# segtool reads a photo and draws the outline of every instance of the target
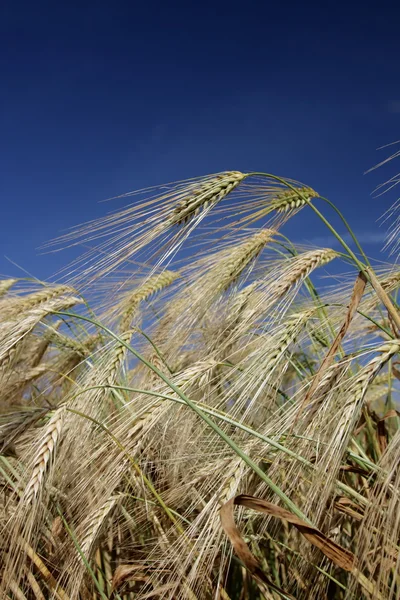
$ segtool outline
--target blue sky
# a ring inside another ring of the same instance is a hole
[[[399,7],[394,3],[234,2],[98,2],[38,3],[5,0],[0,9],[1,112],[0,117],[1,156],[0,201],[0,274],[22,274],[5,259],[6,255],[39,278],[48,278],[71,259],[68,251],[43,256],[36,248],[68,227],[103,214],[113,206],[99,200],[142,187],[223,170],[261,170],[301,180],[336,202],[352,223],[370,254],[377,256],[382,244],[382,229],[377,229],[376,220],[395,199],[394,194],[375,199],[370,195],[376,185],[394,173],[394,166],[363,176],[364,172],[389,153],[376,148],[400,138],[400,50],[398,44]],[[325,231],[314,218],[302,211],[287,231],[295,240],[325,241]]]

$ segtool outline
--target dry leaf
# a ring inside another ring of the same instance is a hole
[[[366,286],[367,280],[364,274],[361,271],[358,275],[354,285],[353,290],[348,309],[344,322],[331,347],[322,362],[319,369],[314,378],[312,384],[303,401],[295,421],[297,421],[301,414],[304,407],[309,401],[314,393],[323,377],[324,374],[331,364],[338,349],[344,337],[357,310]]]
[[[304,536],[311,543],[319,549],[338,566],[349,572],[353,570],[355,558],[352,552],[343,548],[320,531],[293,514],[279,506],[256,497],[244,495],[239,495],[227,502],[221,509],[221,522],[224,529],[234,546],[236,552],[245,555],[248,563],[250,571],[254,566],[259,566],[257,559],[252,555],[247,545],[241,536],[235,524],[233,512],[233,506],[238,505],[247,507],[262,513],[268,514],[274,517],[285,520],[295,526]]]
[[[380,301],[383,303],[387,310],[390,318],[394,323],[398,331],[400,331],[400,316],[398,312],[394,306],[389,296],[383,288],[372,269],[368,268],[367,273],[371,283]]]
[[[400,379],[400,371],[394,366],[392,366],[392,372],[399,381]]]
[[[338,469],[341,471],[349,472],[359,474],[365,476],[363,477],[367,477],[369,476],[369,472],[364,469],[360,467],[349,465],[343,465]]]
[[[115,569],[112,580],[112,590],[118,589],[121,585],[127,581],[136,580],[147,580],[147,577],[143,575],[142,566],[130,564],[120,565]]]
[[[382,454],[383,453],[384,453],[387,447],[387,434],[386,430],[385,421],[384,420],[380,420],[377,425],[377,435],[379,448]]]
[[[233,513],[233,508],[235,504],[240,505],[247,506],[246,501],[259,500],[251,496],[239,495],[230,500],[222,506],[220,512],[221,524],[224,530],[231,542],[237,555],[257,581],[271,589],[291,599],[294,597],[278,587],[266,577],[257,558],[253,555],[236,526]],[[248,507],[253,508],[253,506]]]
[[[341,513],[350,516],[355,520],[360,521],[363,519],[364,515],[361,508],[356,504],[346,497],[340,497],[335,501],[334,505],[337,510]]]
[[[380,421],[384,421],[390,418],[397,417],[399,416],[399,412],[394,409],[390,409],[380,420]]]
[[[368,580],[357,568],[355,557],[353,553],[339,545],[317,529],[291,513],[277,505],[255,497],[246,495],[240,495],[231,499],[222,506],[220,513],[222,527],[229,538],[237,555],[242,561],[253,576],[257,580],[289,598],[293,597],[275,586],[266,577],[261,568],[260,564],[243,539],[235,523],[233,510],[235,505],[239,505],[282,519],[295,526],[309,542],[321,550],[334,564],[351,573],[368,593],[373,593],[376,600],[383,600],[382,596],[378,590],[376,582]],[[346,506],[349,510],[351,501],[343,497],[336,505],[345,510]]]
[[[58,516],[54,518],[54,519],[51,526],[51,534],[56,538],[60,537],[63,531],[63,524],[62,520],[60,516]]]

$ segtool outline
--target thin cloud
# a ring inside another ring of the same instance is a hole
[[[400,101],[392,101],[388,103],[388,112],[394,114],[400,114]]]
[[[376,245],[383,244],[387,238],[387,231],[375,231],[373,232],[364,232],[357,234],[356,232],[355,234],[360,244],[365,244]],[[325,236],[319,236],[309,239],[303,239],[301,243],[313,244],[311,245],[338,248],[340,245],[339,241],[332,235],[329,234]],[[345,233],[341,236],[347,244],[351,244],[353,241],[349,233]]]

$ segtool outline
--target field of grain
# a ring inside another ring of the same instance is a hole
[[[399,387],[400,315],[397,300],[400,270],[396,264],[397,224],[388,229],[394,263],[371,263],[339,210],[310,187],[263,173],[244,173],[233,171],[152,188],[123,198],[123,208],[66,233],[54,243],[69,248],[84,243],[86,250],[51,284],[26,278],[0,280],[0,371],[1,597],[15,600],[180,599],[197,600],[320,599],[395,599],[400,597],[400,470]],[[284,235],[284,224],[301,210],[316,214],[324,223],[335,248],[299,247]]]

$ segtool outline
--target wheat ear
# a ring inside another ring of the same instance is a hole
[[[364,396],[368,389],[368,387],[385,363],[393,356],[400,351],[400,342],[399,338],[394,340],[391,340],[380,346],[376,350],[379,354],[369,362],[356,378],[354,384],[353,392],[355,400],[361,400]]]
[[[27,504],[31,503],[38,494],[41,488],[49,463],[52,458],[61,433],[63,418],[66,407],[62,406],[55,411],[44,431],[33,462],[32,474],[24,492],[24,500]]]
[[[222,505],[226,503],[230,499],[237,494],[238,486],[245,469],[245,465],[241,459],[235,461],[230,473],[226,479],[221,491],[219,498],[219,503]]]
[[[142,301],[146,300],[156,293],[172,284],[176,279],[180,277],[180,273],[166,270],[161,273],[151,277],[125,298],[122,303],[124,312],[121,318],[119,326],[120,331],[123,332],[130,328],[132,319],[135,312]]]
[[[5,313],[5,318],[11,318],[31,309],[38,308],[43,304],[53,299],[63,296],[72,296],[77,293],[71,286],[61,285],[62,286],[47,287],[39,291],[16,299],[7,306],[4,307],[3,313]]]
[[[112,359],[108,365],[107,365],[104,377],[104,380],[106,384],[111,386],[115,384],[117,377],[125,358],[127,352],[127,348],[122,344],[118,343],[114,349]],[[124,342],[129,343],[133,333],[130,329],[119,336]]]
[[[80,545],[81,550],[84,556],[89,559],[93,550],[97,537],[107,517],[116,504],[121,498],[120,494],[115,496],[112,496],[103,503],[93,514],[84,526],[84,533],[81,538]]]
[[[86,339],[81,342],[71,337],[62,334],[56,331],[49,331],[49,340],[53,342],[57,345],[66,349],[71,350],[77,355],[83,358],[87,357],[90,353],[95,347],[101,338],[100,334],[96,334],[92,336],[88,336]]]
[[[222,256],[222,260],[215,265],[205,277],[209,280],[211,286],[215,287],[220,292],[227,290],[238,278],[244,270],[258,255],[262,250],[271,240],[276,231],[269,229],[265,229],[260,231],[239,245],[234,247],[229,253],[224,252]]]
[[[0,297],[6,294],[9,289],[17,282],[17,279],[14,279],[10,278],[8,279],[0,280]]]
[[[235,171],[223,173],[208,181],[198,188],[193,189],[188,197],[178,202],[169,220],[168,225],[176,225],[184,223],[198,214],[202,210],[215,205],[227,196],[231,191],[235,189],[246,176],[245,174]]]
[[[315,250],[299,255],[291,261],[288,275],[280,280],[277,281],[276,286],[272,284],[273,293],[280,297],[286,293],[289,289],[299,281],[306,278],[313,270],[335,259],[339,255],[334,250],[328,248]]]
[[[153,421],[154,416],[158,410],[164,403],[164,399],[158,399],[153,402],[143,414],[136,420],[132,427],[129,428],[127,435],[130,439],[134,437],[139,433],[146,429],[149,424]],[[149,362],[152,364],[162,372],[167,374],[167,370],[166,366],[157,353],[154,353],[151,357]],[[150,374],[149,384],[151,388],[156,387],[160,382],[159,376],[152,370]]]
[[[303,207],[307,203],[305,197],[308,200],[319,196],[311,187],[302,187],[296,189],[296,191],[290,189],[279,194],[277,197],[272,200],[270,206],[271,210],[282,213]]]

